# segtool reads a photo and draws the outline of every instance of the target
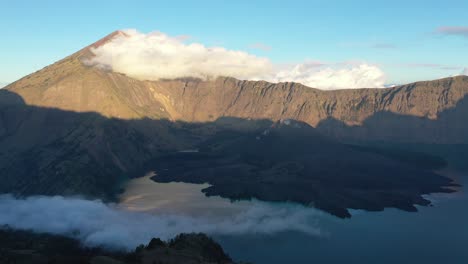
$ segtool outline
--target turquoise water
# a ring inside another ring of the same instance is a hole
[[[463,188],[453,194],[437,194],[428,196],[435,206],[429,207],[419,207],[418,213],[409,213],[394,209],[387,209],[382,212],[353,211],[352,219],[340,219],[321,212],[284,203],[271,205],[268,209],[260,212],[263,216],[256,213],[253,228],[239,232],[216,233],[212,234],[235,260],[250,261],[257,264],[276,263],[421,263],[429,264],[436,263],[468,263],[468,198]],[[218,217],[222,219],[228,219],[264,203],[257,201],[244,201],[236,203],[217,197],[206,197],[199,191],[209,185],[200,185],[180,183],[158,184],[147,178],[133,180],[122,197],[122,205],[132,210],[160,213],[171,213],[184,214],[199,217]],[[456,175],[461,184],[467,183],[467,177]],[[284,208],[293,206],[282,214],[274,214]],[[274,227],[271,232],[263,227],[270,224]],[[256,233],[255,229],[264,230]]]
[[[224,247],[233,257],[251,261],[255,263],[312,263],[359,263],[468,263],[468,202],[466,197],[457,197],[438,202],[435,207],[423,208],[417,213],[408,213],[391,209],[378,213],[359,213],[349,220],[328,219],[328,221],[321,221],[321,228],[328,231],[327,237],[314,237],[295,232],[287,232],[265,236],[263,235],[229,237],[225,236],[218,237]]]

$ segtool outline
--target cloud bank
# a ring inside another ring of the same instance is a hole
[[[210,234],[231,234],[262,233],[266,234],[285,231],[298,231],[313,235],[319,235],[321,230],[316,227],[315,218],[321,213],[316,210],[297,205],[279,206],[261,202],[257,202],[252,207],[245,211],[229,218],[199,218],[180,215],[154,215],[123,210],[116,205],[109,205],[97,200],[93,201],[75,198],[36,196],[23,199],[18,199],[10,195],[0,195],[0,226],[7,225],[15,229],[30,230],[41,233],[60,234],[79,239],[87,246],[101,246],[109,248],[125,250],[132,250],[140,244],[147,244],[152,237],[168,239],[179,233],[188,232],[202,232]]]
[[[112,70],[142,80],[148,80],[171,79],[187,77],[193,77],[205,79],[214,78],[221,76],[228,76],[240,79],[257,80],[261,79],[272,82],[285,81],[298,82],[311,87],[322,89],[362,88],[384,87],[385,75],[380,68],[366,63],[358,64],[331,64],[318,67],[308,62],[293,65],[288,68],[280,67],[272,63],[270,59],[253,55],[243,51],[231,50],[221,47],[210,47],[197,43],[186,43],[186,40],[159,32],[153,32],[146,34],[133,30],[126,30],[123,34],[119,34],[108,42],[90,50],[96,55],[84,63],[88,65],[96,66]],[[257,44],[253,47],[264,49],[269,46]]]
[[[468,76],[468,68],[464,68],[461,73],[461,75],[465,75]]]
[[[314,63],[304,63],[296,65],[289,69],[281,70],[276,74],[273,80],[277,82],[282,82],[289,81],[301,83],[311,87],[316,87],[329,90],[346,88],[350,89],[357,88],[383,88],[386,80],[384,72],[376,66],[367,64],[349,65],[335,64],[337,65],[318,65]]]

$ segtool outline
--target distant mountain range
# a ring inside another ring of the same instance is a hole
[[[230,162],[247,170],[218,183],[224,190],[218,189],[212,193],[237,198],[257,197],[267,200],[292,200],[313,205],[343,217],[349,216],[345,208],[363,208],[378,210],[390,206],[414,211],[413,204],[428,204],[420,195],[435,191],[446,191],[451,181],[430,171],[445,162],[433,157],[412,153],[390,151],[368,146],[373,142],[382,142],[390,144],[468,144],[468,124],[466,118],[468,111],[468,76],[460,76],[381,89],[363,89],[323,91],[295,83],[270,83],[263,81],[247,81],[224,77],[208,80],[186,78],[173,80],[141,81],[99,67],[87,66],[82,62],[94,56],[91,49],[107,42],[120,33],[115,32],[78,52],[19,80],[0,90],[0,192],[15,192],[21,194],[80,194],[112,200],[125,180],[161,166],[178,164],[191,170],[191,177],[184,181],[198,182],[201,176],[195,173],[195,169],[176,156],[177,163],[167,162],[168,157],[179,151],[209,146],[202,167],[207,168],[211,162],[221,162],[212,155],[225,155],[232,158]],[[278,136],[269,147],[261,145],[253,153],[237,147],[256,143],[256,136],[286,120],[291,120],[302,127],[288,137]],[[282,197],[271,197],[270,192],[286,181],[295,187],[301,182],[304,192],[314,189],[316,193],[306,198],[296,192],[285,191]],[[275,167],[288,144],[296,146],[286,152],[292,167],[287,164]],[[311,158],[320,169],[303,167]],[[257,178],[246,188],[246,175]],[[166,175],[166,180],[181,179],[182,175]],[[274,168],[285,172],[272,174],[265,172]],[[380,186],[372,175],[379,175]],[[238,195],[244,186],[248,192]],[[261,196],[257,186],[264,186]],[[226,191],[231,186],[237,192]],[[334,203],[322,204],[327,199]],[[231,142],[243,142],[235,146]],[[330,191],[336,192],[330,199]]]

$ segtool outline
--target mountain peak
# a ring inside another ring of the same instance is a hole
[[[87,46],[75,53],[70,56],[69,57],[88,58],[88,59],[94,56],[94,54],[91,49],[95,49],[100,47],[108,43],[114,39],[121,36],[128,37],[129,35],[122,30],[116,30],[95,42]]]
[[[129,35],[122,30],[117,30],[113,32],[104,37],[90,45],[86,48],[97,48],[102,46],[116,38],[121,36],[128,37]]]

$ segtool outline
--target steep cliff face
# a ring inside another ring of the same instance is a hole
[[[142,81],[133,79],[123,75],[84,65],[78,56],[72,56],[10,85],[6,89],[20,95],[27,105],[56,108],[77,112],[96,112],[108,117],[123,119],[139,119],[144,118],[177,120],[191,122],[206,122],[213,121],[221,117],[235,117],[249,119],[269,119],[275,121],[288,118],[303,121],[317,128],[324,133],[343,139],[358,140],[382,140],[404,142],[444,143],[468,143],[468,125],[463,122],[464,116],[468,111],[465,97],[468,93],[468,77],[462,76],[426,82],[420,82],[387,89],[367,89],[324,91],[311,88],[295,83],[282,83],[274,84],[262,81],[244,81],[223,77],[207,81],[192,79],[152,81]]]
[[[422,82],[386,89],[369,89],[322,91],[294,83],[270,83],[263,81],[244,81],[226,77],[209,80],[188,78],[175,80],[143,81],[84,63],[93,55],[91,48],[101,45],[123,32],[116,32],[60,61],[27,76],[0,90],[0,188],[0,192],[39,193],[43,194],[80,193],[103,197],[111,196],[116,183],[137,170],[144,168],[145,164],[162,153],[191,148],[225,126],[241,130],[256,129],[274,121],[290,118],[308,123],[322,133],[344,140],[378,140],[391,142],[456,143],[468,143],[468,125],[465,121],[468,110],[466,95],[468,91],[468,77],[462,76],[427,82]],[[221,117],[234,117],[240,119],[225,119]]]
[[[468,124],[464,125],[463,116],[468,112],[465,97],[468,93],[468,76],[460,76],[432,81],[421,82],[385,89],[362,89],[327,91],[315,89],[296,83],[270,83],[263,81],[244,81],[226,77],[205,81],[191,78],[174,80],[146,81],[138,80],[94,66],[87,66],[84,62],[93,56],[91,48],[102,45],[116,36],[124,33],[117,31],[68,57],[35,73],[29,75],[5,88],[21,96],[27,105],[56,108],[77,112],[96,112],[104,116],[122,119],[138,119],[145,118],[178,120],[190,122],[202,122],[213,121],[221,117],[236,117],[248,119],[268,119],[275,121],[288,118],[303,121],[325,133],[344,139],[357,140],[381,140],[407,142],[444,143],[468,143]]]
[[[414,141],[436,143],[468,143],[468,125],[462,124],[464,114],[468,113],[464,99],[468,92],[468,76],[459,76],[428,82],[420,82],[387,89],[367,89],[324,91],[314,89],[295,83],[282,83],[274,84],[262,81],[242,81],[231,78],[219,78],[213,81],[161,81],[152,84],[158,97],[166,99],[162,103],[172,118],[190,121],[211,121],[223,116],[257,119],[270,119],[274,121],[287,118],[304,121],[327,134],[347,139],[370,140]]]

